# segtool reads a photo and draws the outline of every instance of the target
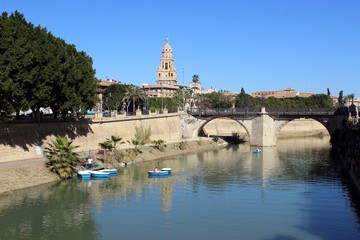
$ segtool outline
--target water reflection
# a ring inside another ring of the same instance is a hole
[[[133,165],[119,170],[119,175],[108,181],[83,181],[76,179],[71,181],[24,190],[13,195],[0,198],[0,220],[1,224],[0,239],[97,239],[128,239],[144,239],[150,234],[162,239],[205,239],[337,239],[344,236],[349,240],[360,236],[356,214],[359,208],[354,197],[348,194],[347,182],[341,179],[341,169],[335,159],[330,156],[328,139],[311,139],[301,140],[295,139],[279,140],[277,147],[265,147],[262,154],[254,154],[251,146],[245,144],[218,150],[178,157],[162,161],[155,161]],[[148,178],[147,171],[156,167],[172,167],[173,174],[166,178]]]
[[[0,208],[1,212],[0,219],[1,224],[0,239],[65,239],[71,237],[80,239],[85,236],[88,239],[96,239],[95,223],[91,215],[91,202],[89,196],[86,192],[81,192],[77,185],[62,182],[57,184],[46,185],[21,191],[13,195],[0,197]]]

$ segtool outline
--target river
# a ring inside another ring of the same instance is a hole
[[[360,201],[348,181],[337,158],[330,155],[329,138],[314,138],[278,140],[278,147],[266,147],[261,154],[253,153],[254,148],[246,144],[236,145],[223,149],[171,158],[166,160],[135,164],[119,169],[119,175],[108,181],[82,181],[77,179],[44,185],[19,191],[13,195],[0,197],[0,240],[41,239],[88,239],[124,239],[128,240],[151,239],[181,240],[185,239],[204,240],[220,239],[273,240],[321,240],[342,239],[351,240],[360,239]],[[155,167],[172,167],[173,174],[166,178],[148,178],[147,171]]]

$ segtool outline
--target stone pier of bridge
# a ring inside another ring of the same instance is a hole
[[[288,120],[275,120],[270,116],[268,114],[263,107],[257,116],[250,120],[238,120],[240,124],[242,124],[248,133],[250,140],[250,144],[254,146],[276,146],[277,136],[281,129],[285,124],[289,122]]]

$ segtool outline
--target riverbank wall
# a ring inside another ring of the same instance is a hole
[[[103,120],[86,119],[82,121],[62,122],[42,122],[36,123],[32,122],[24,123],[6,123],[0,124],[0,163],[5,162],[36,158],[41,158],[47,145],[58,136],[67,136],[72,140],[74,145],[79,146],[76,151],[85,153],[91,150],[99,149],[98,143],[105,141],[107,138],[111,138],[112,135],[121,137],[125,144],[130,146],[131,144],[127,142],[134,138],[136,128],[151,129],[151,139],[156,140],[161,139],[167,142],[182,139],[179,114],[168,114],[165,116],[134,116],[111,118]]]
[[[342,128],[334,133],[330,141],[332,146],[332,149],[338,153],[345,168],[352,180],[360,195],[360,127],[350,124],[352,123],[346,122]]]

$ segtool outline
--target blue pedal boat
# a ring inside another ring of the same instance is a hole
[[[257,149],[254,150],[253,153],[258,154],[262,153],[262,150],[257,148]]]
[[[162,168],[161,171],[167,171],[170,175],[172,173],[172,169],[170,168]]]
[[[118,170],[116,169],[102,169],[97,171],[100,172],[110,173],[110,176],[114,176],[118,175]]]
[[[77,174],[80,178],[85,179],[90,179],[91,177],[91,173],[88,171],[78,171]]]

